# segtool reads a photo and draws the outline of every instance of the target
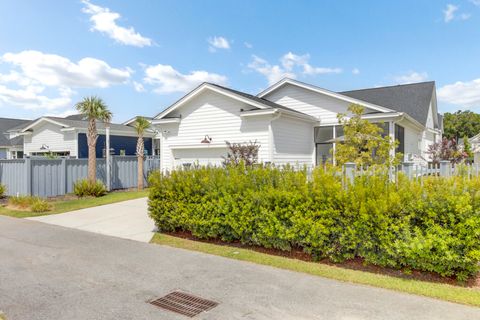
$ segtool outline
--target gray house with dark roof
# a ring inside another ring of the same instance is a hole
[[[428,82],[340,92],[334,92],[313,85],[290,79],[283,79],[257,95],[253,95],[214,84],[204,82],[151,120],[159,133],[161,162],[162,169],[168,170],[194,163],[218,165],[227,152],[225,141],[240,142],[256,141],[260,145],[259,154],[259,161],[273,163],[280,165],[287,164],[312,166],[328,161],[335,162],[335,147],[342,139],[343,129],[336,118],[339,113],[348,114],[348,107],[352,104],[361,104],[365,109],[364,118],[372,122],[384,123],[385,133],[400,142],[396,152],[401,152],[406,160],[425,163],[429,160],[426,152],[429,145],[440,140],[442,135],[442,117],[438,115],[435,82]]]
[[[12,159],[23,158],[23,137],[10,134],[9,130],[16,127],[26,124],[30,122],[30,120],[7,118],[0,118],[0,159]]]

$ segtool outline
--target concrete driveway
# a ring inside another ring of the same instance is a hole
[[[359,285],[355,285],[220,257],[107,236],[30,221],[0,216],[0,309],[5,312],[9,320],[26,319],[30,320],[45,319],[65,320],[106,319],[110,320],[131,319],[187,319],[183,316],[164,311],[145,302],[150,299],[156,298],[178,289],[220,302],[219,306],[206,313],[199,315],[196,319],[324,319],[332,320],[419,319],[480,319],[480,309],[444,302],[437,300]]]
[[[107,235],[144,242],[149,242],[152,238],[155,227],[153,220],[148,215],[147,198],[142,198],[131,200],[105,205],[73,211],[66,213],[28,218],[28,219],[61,226]]]

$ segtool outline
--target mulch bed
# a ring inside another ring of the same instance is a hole
[[[334,263],[327,259],[323,259],[316,262],[322,264],[349,269],[362,271],[405,279],[411,279],[430,282],[448,284],[458,286],[480,289],[480,275],[474,278],[469,279],[466,283],[460,283],[453,277],[443,277],[435,273],[412,270],[407,271],[383,267],[365,263],[364,259],[360,258],[356,258],[340,263]],[[310,262],[314,262],[313,257],[309,254],[305,253],[301,248],[292,248],[291,251],[283,251],[278,249],[261,247],[261,246],[246,245],[239,242],[225,242],[219,239],[200,239],[194,236],[190,232],[184,231],[179,231],[175,232],[164,232],[168,235],[180,238],[218,245],[247,249],[262,253],[294,259]]]

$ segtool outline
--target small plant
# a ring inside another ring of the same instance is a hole
[[[4,197],[7,189],[5,185],[1,184],[0,185],[0,198]]]
[[[260,146],[256,141],[243,144],[241,143],[231,143],[226,140],[226,143],[228,150],[227,156],[224,159],[223,163],[226,167],[226,165],[233,165],[238,166],[242,161],[248,166],[252,166],[258,162],[258,154]]]
[[[93,183],[86,179],[81,179],[83,180],[78,180],[74,185],[74,194],[79,197],[100,197],[106,194],[107,190],[105,186],[101,181],[97,180],[97,181]]]
[[[46,200],[39,198],[34,198],[30,206],[30,210],[37,213],[50,211],[51,210],[51,206],[50,205]]]
[[[13,196],[15,197],[11,197],[8,199],[8,203],[11,207],[12,206],[22,209],[27,209],[33,201],[33,197],[29,196]]]
[[[43,212],[50,211],[51,207],[49,203],[45,200],[41,198],[32,196],[17,196],[8,198],[8,205],[18,208],[22,210],[29,210],[33,212]]]

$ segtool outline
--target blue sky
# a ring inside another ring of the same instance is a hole
[[[46,0],[41,1],[2,0],[0,4],[0,117],[34,118],[43,115],[65,115],[73,112],[73,107],[84,95],[100,95],[114,112],[114,121],[122,121],[137,115],[154,116],[203,80],[215,82],[255,94],[282,77],[289,76],[335,91],[412,82],[436,80],[440,108],[442,112],[468,108],[480,112],[480,0],[444,1],[181,1]]]

